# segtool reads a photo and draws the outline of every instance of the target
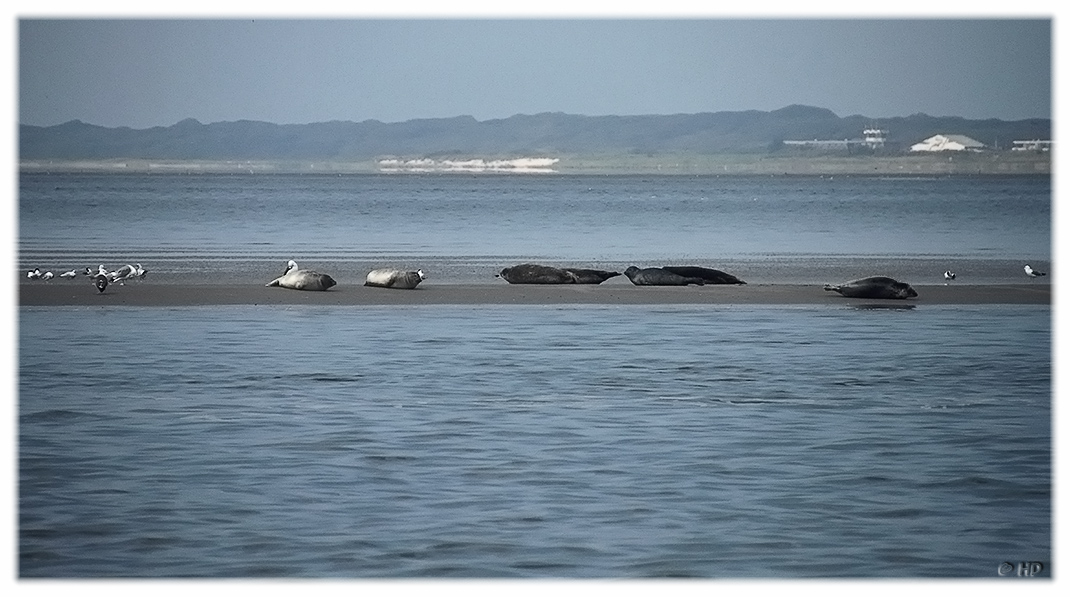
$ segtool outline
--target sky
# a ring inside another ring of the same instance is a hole
[[[142,128],[171,125],[188,117],[206,123],[247,119],[284,124],[375,120],[389,122],[468,115],[482,121],[551,111],[592,116],[775,110],[795,103],[827,108],[840,116],[861,115],[876,119],[916,114],[1013,120],[1052,117],[1053,14],[1037,12],[1022,16],[951,15],[947,18],[850,15],[745,16],[709,14],[659,14],[638,16],[592,13],[596,18],[549,14],[530,18],[420,14],[392,18],[376,15],[292,16],[232,13],[191,18],[118,14],[118,19],[72,12],[58,14],[17,12],[17,122],[49,127],[75,119],[102,126]]]

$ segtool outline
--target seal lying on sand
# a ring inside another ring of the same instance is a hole
[[[367,274],[365,286],[369,286],[402,289],[414,289],[426,276],[421,269],[416,271],[406,271],[395,269],[385,268],[373,270]]]
[[[575,276],[560,268],[553,267],[536,264],[522,264],[504,268],[496,275],[511,284],[569,284],[575,282]]]
[[[686,277],[702,278],[706,284],[728,284],[743,285],[747,283],[739,279],[735,276],[719,270],[710,268],[695,266],[663,266],[661,269]]]
[[[624,275],[628,277],[634,285],[669,286],[704,285],[705,281],[701,277],[687,276],[683,276],[663,268],[650,268],[640,269],[635,266],[630,266],[625,270]]]
[[[839,285],[825,285],[824,290],[837,292],[845,297],[854,298],[887,299],[904,299],[918,296],[917,292],[908,284],[886,276],[875,276],[852,281]]]
[[[283,275],[265,285],[269,287],[276,286],[299,290],[305,290],[324,291],[336,285],[336,281],[330,276],[326,274],[322,274],[309,270],[300,270],[295,261],[290,260],[286,271]]]
[[[599,284],[611,278],[622,275],[618,272],[591,269],[573,268],[562,268],[567,272],[574,276],[576,284]]]
[[[501,278],[512,284],[599,284],[606,280],[619,275],[619,273],[600,270],[575,268],[560,268],[528,263],[502,269],[496,276]]]

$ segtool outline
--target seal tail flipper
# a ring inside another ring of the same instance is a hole
[[[279,286],[280,284],[280,279],[282,278],[278,278],[274,280],[265,285],[266,287]]]
[[[826,291],[838,291],[838,287],[833,286],[829,284],[825,284],[823,288]]]

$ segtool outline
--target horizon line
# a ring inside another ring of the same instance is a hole
[[[1034,120],[1052,120],[1052,116],[1006,119],[995,117],[969,118],[958,115],[944,115],[936,116],[922,112],[917,112],[907,115],[873,117],[862,114],[853,114],[846,116],[841,116],[827,108],[803,104],[791,104],[774,110],[760,110],[756,109],[691,112],[630,114],[610,114],[594,115],[570,113],[562,111],[546,111],[534,113],[518,113],[502,118],[489,118],[480,120],[469,114],[437,117],[416,117],[405,120],[387,121],[371,118],[360,120],[337,119],[302,122],[277,122],[247,118],[214,121],[205,123],[195,117],[186,117],[167,125],[153,125],[138,128],[130,125],[100,125],[77,118],[50,125],[31,124],[19,122],[18,126],[27,126],[41,128],[49,128],[75,124],[82,124],[101,128],[143,130],[158,128],[170,128],[186,123],[208,126],[222,124],[249,122],[282,126],[305,126],[318,124],[347,123],[357,124],[374,123],[389,125],[423,121],[446,120],[470,120],[480,124],[507,120],[520,117],[535,117],[553,115],[586,118],[631,118],[693,116],[722,114],[759,113],[770,114],[794,108],[826,111],[839,119],[852,118],[864,118],[877,121],[920,117],[935,118],[959,118],[978,121],[995,120],[1006,122],[1018,122]]]

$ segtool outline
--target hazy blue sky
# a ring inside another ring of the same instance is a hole
[[[748,20],[744,19],[520,20],[158,20],[22,20],[18,22],[18,111],[21,124],[52,125],[75,119],[98,125],[143,128],[194,118],[205,123],[246,119],[290,123],[377,119],[386,122],[469,115],[481,120],[552,111],[589,115],[663,114],[776,109],[795,103],[828,108],[842,116],[893,117],[922,112],[937,116],[1013,119],[1052,116],[1052,22],[1048,20],[994,19],[978,20],[856,19]]]

